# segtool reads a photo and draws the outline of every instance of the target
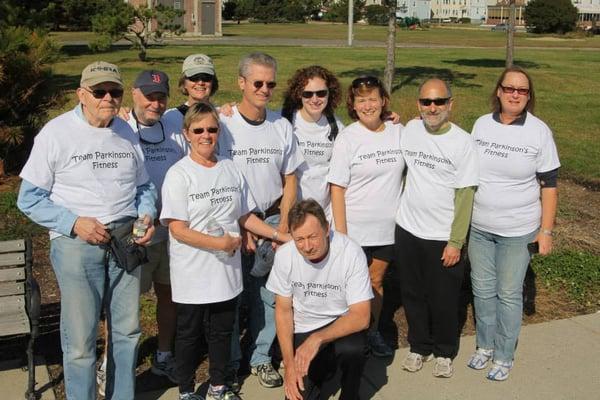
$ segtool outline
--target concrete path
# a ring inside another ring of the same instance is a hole
[[[25,398],[24,395],[27,389],[28,379],[28,372],[22,369],[20,361],[4,361],[0,363],[0,398],[4,400],[20,400]],[[36,379],[36,389],[40,395],[39,399],[44,400],[55,400],[54,394],[49,382],[49,375],[44,360],[40,357],[36,357],[36,365],[35,369]]]
[[[475,337],[463,337],[458,357],[454,360],[455,374],[451,379],[434,378],[431,373],[434,364],[428,362],[421,371],[413,374],[402,370],[400,365],[408,349],[399,349],[394,358],[386,359],[370,358],[366,368],[361,389],[361,399],[390,400],[472,400],[510,400],[515,399],[538,400],[591,400],[600,399],[600,313],[526,326],[522,330],[514,369],[506,382],[493,382],[485,380],[485,371],[475,371],[466,367],[466,362],[475,346]],[[261,387],[253,375],[245,380],[242,390],[242,397],[246,400],[284,400],[282,388],[266,389]],[[135,400],[177,400],[177,388],[172,388],[166,391],[143,393],[137,396]],[[327,390],[335,392],[335,385]]]

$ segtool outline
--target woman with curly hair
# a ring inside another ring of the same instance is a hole
[[[344,127],[341,121],[334,115],[334,111],[341,98],[341,90],[339,82],[333,73],[320,66],[315,65],[304,68],[298,69],[288,82],[288,88],[284,96],[282,115],[292,123],[295,135],[300,149],[306,162],[297,169],[298,182],[298,199],[314,198],[323,208],[331,221],[330,198],[329,189],[326,177],[329,170],[329,163],[332,153],[333,143],[337,135]]]

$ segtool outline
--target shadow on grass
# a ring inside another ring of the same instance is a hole
[[[484,59],[466,59],[446,60],[442,60],[443,63],[458,65],[463,66],[477,67],[488,68],[505,68],[505,59]],[[516,65],[526,69],[537,69],[543,67],[548,67],[548,64],[540,64],[535,62],[522,60],[515,60],[514,63]]]
[[[436,77],[448,82],[453,86],[466,88],[477,87],[481,87],[481,85],[470,82],[478,75],[473,73],[466,73],[460,72],[447,68],[441,68],[418,66],[413,66],[409,67],[395,68],[395,78],[392,87],[392,93],[407,85],[418,84],[429,78]],[[340,77],[356,77],[366,75],[383,76],[383,68],[372,68],[368,69],[362,68],[355,68],[355,69],[344,71],[339,74]]]

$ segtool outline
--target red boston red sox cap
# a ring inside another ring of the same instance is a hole
[[[144,95],[148,95],[152,93],[162,93],[168,96],[169,94],[169,87],[168,76],[164,72],[155,70],[144,70],[139,74],[134,83],[133,87],[139,89]]]

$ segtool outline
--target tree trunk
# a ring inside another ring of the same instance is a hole
[[[6,173],[5,168],[5,160],[0,158],[0,178],[4,177]]]
[[[513,66],[514,56],[514,44],[515,22],[516,24],[515,15],[515,0],[510,0],[509,16],[509,20],[507,32],[507,41],[506,58],[505,65],[507,69]]]
[[[389,13],[388,26],[387,49],[386,65],[384,73],[384,85],[389,94],[391,95],[395,69],[395,57],[396,35],[396,0],[388,0]]]

